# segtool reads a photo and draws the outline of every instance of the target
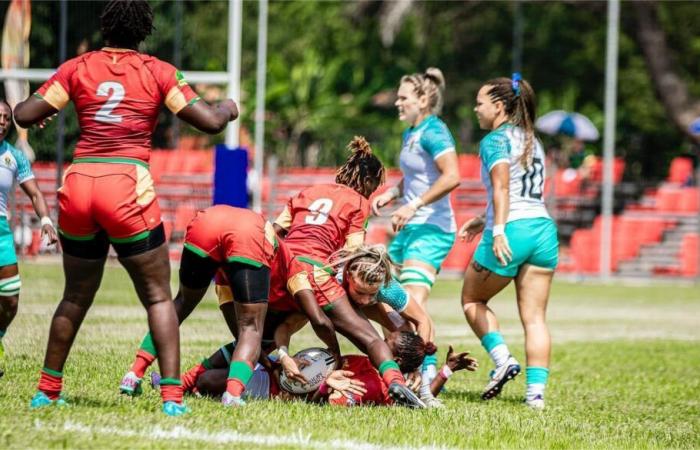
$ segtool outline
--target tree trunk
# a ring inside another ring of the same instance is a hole
[[[687,85],[681,78],[675,69],[672,59],[672,52],[669,48],[666,39],[666,35],[661,25],[658,15],[658,6],[656,2],[639,1],[633,3],[635,11],[637,26],[637,41],[642,49],[658,96],[664,106],[669,117],[680,131],[696,143],[700,143],[700,137],[691,133],[689,127],[692,121],[700,116],[700,100],[691,97]]]

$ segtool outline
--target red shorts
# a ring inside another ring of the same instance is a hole
[[[145,165],[134,163],[87,163],[76,162],[68,168],[64,176],[63,186],[58,190],[59,212],[58,223],[61,233],[68,238],[84,240],[97,234],[100,230],[104,230],[113,242],[127,242],[144,238],[148,231],[153,230],[161,224],[161,216],[151,176]]]
[[[187,228],[184,247],[203,257],[208,257],[219,263],[230,262],[238,262],[247,264],[257,267],[265,266],[271,268],[275,253],[276,239],[273,227],[260,215],[249,210],[225,205],[217,205],[198,212]]]
[[[346,292],[337,280],[330,269],[324,269],[325,264],[307,257],[301,256],[294,257],[305,269],[307,273],[311,274],[308,278],[319,306],[326,311],[332,309],[334,302],[346,296]]]

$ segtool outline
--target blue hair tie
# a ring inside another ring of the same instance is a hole
[[[522,78],[521,74],[518,72],[514,72],[512,75],[512,89],[515,94],[516,97],[519,97],[521,92],[520,82]]]

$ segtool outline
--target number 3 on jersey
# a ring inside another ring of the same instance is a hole
[[[109,81],[100,83],[95,94],[100,97],[108,97],[107,101],[102,106],[95,115],[95,120],[100,122],[111,123],[122,123],[122,115],[111,114],[112,112],[120,103],[124,99],[125,91],[123,85],[117,82]]]
[[[326,198],[320,198],[311,203],[311,204],[308,208],[309,212],[305,218],[305,223],[315,225],[321,225],[325,223],[328,219],[328,215],[333,207],[333,200]]]

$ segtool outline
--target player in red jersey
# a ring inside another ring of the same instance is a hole
[[[63,250],[63,262],[66,281],[63,298],[54,315],[38,391],[32,402],[32,408],[62,402],[62,371],[74,339],[99,286],[108,249],[111,242],[132,280],[140,300],[147,310],[149,326],[159,353],[161,369],[164,375],[162,393],[164,413],[177,416],[188,410],[182,405],[182,390],[179,384],[179,333],[169,285],[170,271],[167,246],[152,180],[147,168],[152,134],[162,103],[181,119],[208,133],[218,133],[239,114],[233,100],[226,100],[214,108],[200,100],[173,66],[150,56],[138,52],[138,45],[152,32],[153,13],[146,0],[108,1],[101,16],[101,29],[107,47],[77,57],[62,64],[54,75],[32,96],[17,106],[15,111],[17,123],[24,128],[42,122],[73,101],[79,118],[81,136],[75,151],[73,164],[66,172],[63,185],[59,191],[59,229]]]
[[[340,406],[369,405],[394,405],[387,383],[365,355],[347,355],[342,358],[340,367],[331,373],[316,391],[309,394],[293,394],[282,389],[278,382],[282,367],[274,362],[267,367],[261,365],[257,366],[251,382],[246,388],[244,397],[256,399],[287,399],[300,398],[320,402],[327,402]],[[202,395],[219,396],[225,391],[226,381],[226,370],[231,353],[235,350],[235,342],[222,347],[184,375],[185,381],[191,391]],[[411,332],[402,331],[389,334],[385,342],[396,356],[395,361],[405,373],[410,373],[419,368],[425,355],[426,345],[420,337]],[[478,367],[477,360],[468,356],[468,352],[455,354],[450,345],[445,364],[431,384],[431,389],[436,397],[452,373],[464,369],[474,372]],[[293,317],[288,322],[281,325],[294,329],[299,328]],[[304,361],[298,360],[294,364],[304,366]],[[283,358],[296,359],[283,354]],[[277,334],[284,334],[289,331],[285,330]]]
[[[220,306],[229,327],[239,343],[232,356],[227,393],[222,400],[225,406],[236,406],[242,404],[240,396],[259,357],[262,332],[269,322],[280,323],[279,315],[292,310],[304,311],[319,337],[337,354],[339,349],[332,324],[322,311],[315,300],[304,269],[291,255],[283,242],[279,241],[271,225],[260,215],[249,210],[225,205],[217,205],[198,212],[187,228],[180,269],[180,287],[174,303],[180,324],[188,317],[204,296],[212,278],[216,275]],[[144,338],[130,370],[121,381],[120,390],[129,395],[139,394],[143,374],[158,356],[150,332]],[[281,302],[282,308],[276,307]]]
[[[396,399],[412,407],[425,407],[424,403],[405,387],[404,379],[392,356],[389,348],[366,318],[359,316],[350,303],[344,290],[333,275],[333,271],[324,267],[328,258],[335,252],[344,247],[357,247],[363,243],[366,223],[370,212],[369,198],[384,180],[384,168],[364,138],[355,137],[347,147],[353,152],[343,166],[337,171],[335,184],[313,186],[303,190],[289,201],[285,209],[275,221],[275,230],[282,236],[299,261],[305,264],[310,274],[310,279],[317,300],[333,323],[336,329],[369,356],[386,381]]]

